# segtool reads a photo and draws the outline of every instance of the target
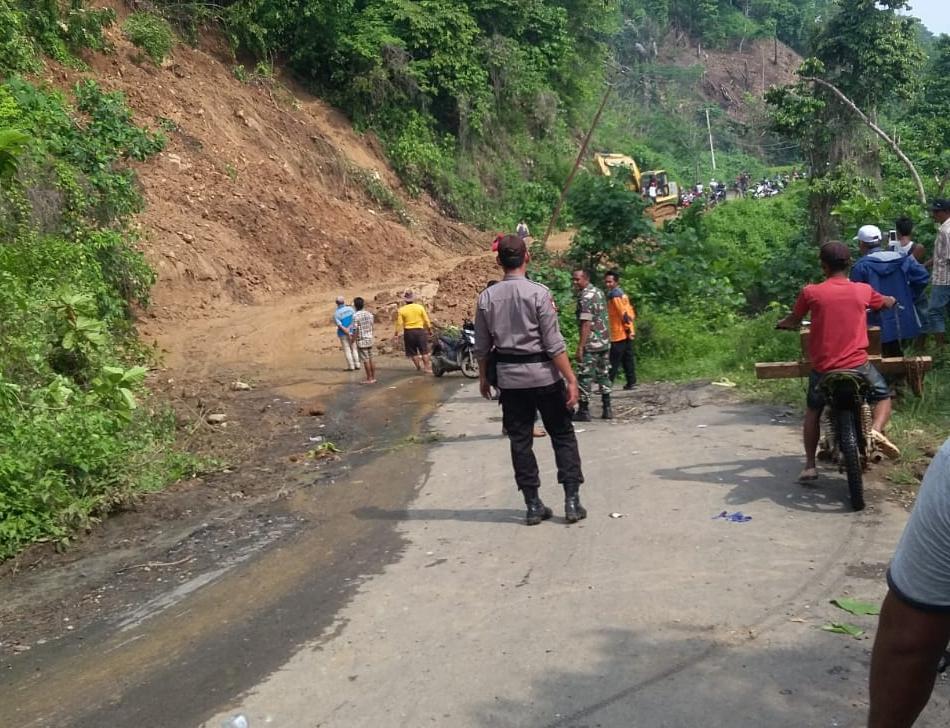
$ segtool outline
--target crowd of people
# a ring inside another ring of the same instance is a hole
[[[931,257],[927,260],[925,247],[912,241],[913,221],[901,217],[887,247],[878,226],[863,225],[856,234],[861,256],[852,267],[850,247],[838,241],[821,246],[819,257],[826,281],[804,287],[792,311],[778,326],[797,330],[806,314],[811,315],[809,349],[813,370],[809,382],[803,431],[806,465],[800,477],[804,482],[818,479],[815,457],[819,433],[819,416],[824,404],[817,384],[824,373],[840,369],[860,370],[869,382],[873,414],[872,437],[884,454],[896,458],[900,451],[884,434],[891,412],[890,389],[882,376],[868,360],[868,325],[880,325],[883,356],[900,356],[913,341],[922,346],[930,334],[942,352],[947,315],[950,311],[950,200],[938,199],[931,204],[932,219],[940,226]],[[912,514],[887,572],[888,591],[883,604],[871,660],[869,728],[910,728],[930,699],[938,665],[950,642],[950,438],[928,467]]]
[[[347,304],[343,295],[336,298],[336,307],[333,317],[337,336],[346,362],[345,371],[358,371],[362,365],[366,377],[361,384],[377,384],[374,351],[376,344],[374,328],[375,316],[365,308],[365,300],[360,297],[354,298],[352,305]],[[432,368],[429,341],[433,332],[433,325],[423,304],[417,301],[414,293],[410,290],[403,294],[403,303],[396,312],[394,339],[402,337],[404,352],[419,373],[432,374]]]
[[[710,180],[708,186],[700,182],[680,191],[678,206],[683,207],[698,205],[710,207],[724,202],[728,199],[750,197],[758,199],[775,196],[782,193],[792,181],[805,177],[796,170],[789,174],[778,174],[773,177],[764,177],[756,183],[748,172],[743,172],[731,183],[715,179]]]

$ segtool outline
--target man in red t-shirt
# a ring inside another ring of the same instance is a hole
[[[899,449],[882,434],[892,411],[889,389],[880,372],[870,364],[866,350],[868,345],[866,308],[877,310],[894,307],[896,298],[880,295],[867,284],[851,282],[848,278],[850,251],[846,244],[837,241],[824,244],[820,250],[819,259],[826,278],[824,282],[804,286],[791,313],[777,324],[778,328],[798,330],[806,313],[811,313],[811,332],[809,340],[809,354],[813,369],[810,376],[803,430],[806,464],[800,476],[801,481],[817,481],[816,454],[819,438],[820,417],[826,403],[818,386],[823,375],[833,370],[846,369],[860,371],[872,386],[868,398],[873,408],[872,438],[883,453],[892,458],[899,456]]]

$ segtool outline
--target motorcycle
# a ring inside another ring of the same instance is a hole
[[[479,365],[474,353],[475,341],[475,327],[471,321],[465,320],[458,336],[452,336],[445,334],[440,334],[434,344],[431,362],[433,374],[437,377],[443,376],[446,372],[461,371],[464,376],[470,378],[479,378]]]
[[[817,455],[819,459],[831,461],[839,466],[839,472],[845,472],[853,511],[862,511],[865,507],[863,473],[868,469],[870,464],[880,462],[884,457],[876,446],[872,437],[873,416],[868,397],[871,385],[860,371],[848,369],[829,371],[823,375],[818,385],[826,404],[821,416],[820,427],[821,436]]]
[[[863,482],[863,473],[872,461],[877,462],[883,456],[875,450],[871,436],[872,424],[872,413],[867,397],[871,385],[858,370],[837,370],[826,373],[818,384],[827,404],[822,417],[822,441],[818,450],[824,457],[838,464],[840,470],[846,473],[852,509],[856,511],[863,510],[865,506]]]

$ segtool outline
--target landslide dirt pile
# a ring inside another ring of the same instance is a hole
[[[470,260],[460,264],[450,271],[441,275],[438,279],[439,288],[431,304],[432,315],[438,322],[456,325],[461,324],[463,320],[474,318],[476,300],[490,280],[500,280],[504,273],[498,265],[494,254],[486,253],[484,257]]]
[[[197,49],[180,44],[162,67],[152,65],[124,39],[119,29],[127,8],[115,2],[120,21],[109,33],[116,52],[87,58],[93,74],[106,89],[123,91],[139,122],[162,128],[169,142],[165,151],[138,169],[148,209],[139,217],[144,250],[158,272],[152,308],[162,318],[194,317],[196,311],[236,303],[252,303],[315,286],[324,288],[427,274],[433,264],[479,250],[477,232],[444,219],[430,202],[407,200],[372,136],[358,136],[339,112],[290,84],[266,79],[239,81],[224,49],[209,42]],[[61,86],[71,85],[84,74],[58,67],[50,80]]]

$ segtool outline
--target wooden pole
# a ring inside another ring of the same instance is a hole
[[[572,169],[568,176],[547,228],[541,242],[542,247],[546,247],[547,242],[557,222],[562,207],[573,180],[585,156],[594,131],[598,124],[613,88],[612,84],[608,83],[606,91],[593,119],[591,126],[583,142]]]

